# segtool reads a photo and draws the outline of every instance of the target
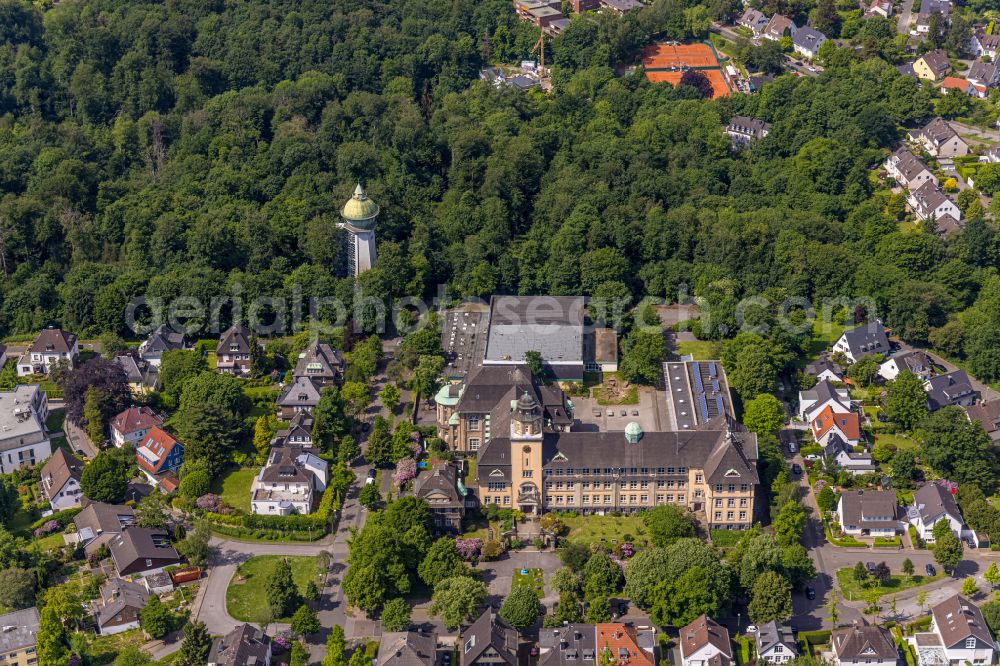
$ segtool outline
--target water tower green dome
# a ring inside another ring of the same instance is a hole
[[[353,195],[345,204],[342,209],[342,216],[347,222],[364,223],[373,220],[378,216],[380,210],[378,205],[368,197],[366,193],[359,183],[357,186]]]

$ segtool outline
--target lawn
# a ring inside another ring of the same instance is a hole
[[[592,391],[598,405],[606,406],[613,405],[634,405],[639,403],[638,390],[637,386],[633,385],[628,387],[624,394],[615,398],[609,398],[609,389],[604,387],[596,388]]]
[[[875,435],[875,443],[880,443],[884,445],[893,445],[898,449],[910,450],[916,452],[918,451],[919,445],[916,441],[904,435],[895,433],[889,434],[879,433]]]
[[[542,569],[538,568],[529,568],[526,575],[520,570],[515,571],[512,579],[511,590],[512,592],[520,587],[525,586],[533,587],[539,598],[544,597],[544,577]]]
[[[641,517],[634,515],[617,517],[592,515],[588,516],[561,514],[560,518],[569,529],[568,538],[571,542],[592,543],[604,540],[610,543],[613,540],[620,543],[624,541],[624,536],[629,535],[640,543],[646,543],[647,531]]]
[[[889,580],[875,588],[879,591],[880,596],[899,592],[908,589],[924,585],[939,579],[944,575],[940,571],[933,577],[922,575],[915,575],[911,577],[895,574],[891,575]],[[853,567],[846,567],[837,570],[837,577],[841,590],[848,600],[862,599],[866,590],[859,582],[855,580]]]
[[[250,512],[250,492],[252,483],[259,471],[259,467],[236,469],[223,478],[220,485],[217,480],[213,486],[212,491],[220,495],[223,501],[232,507],[240,509],[246,512]]]
[[[255,556],[241,565],[227,589],[226,600],[228,613],[237,620],[258,624],[267,618],[268,606],[266,591],[266,580],[279,564],[279,555]],[[292,569],[293,578],[301,593],[310,580],[316,580],[317,572],[317,558],[309,556],[288,556],[287,559]],[[277,618],[277,622],[288,622],[289,618]],[[241,583],[240,576],[244,579]]]
[[[676,344],[676,350],[677,354],[682,356],[691,355],[695,361],[709,360],[713,360],[718,357],[717,350],[717,343],[710,341],[704,341],[696,340],[694,341],[678,341]]]
[[[467,489],[475,486],[476,472],[476,461],[473,459],[467,459],[466,462],[467,470],[464,477],[464,483]]]
[[[813,322],[812,335],[807,354],[805,358],[800,357],[800,361],[803,367],[807,363],[817,359],[822,352],[829,350],[832,346],[840,337],[846,328],[844,325],[833,322],[822,322],[818,316]]]
[[[38,539],[32,541],[33,544],[37,544],[42,550],[51,550],[59,548],[65,545],[65,541],[63,537],[63,532],[59,531]]]
[[[52,411],[46,419],[45,426],[49,433],[59,432],[63,430],[65,418],[65,411],[60,411],[56,412]]]

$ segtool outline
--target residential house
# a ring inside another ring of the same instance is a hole
[[[907,509],[907,517],[910,524],[914,526],[918,536],[926,542],[935,542],[933,531],[934,526],[941,521],[947,522],[951,531],[957,536],[961,538],[964,521],[952,493],[944,487],[931,481],[913,493],[913,504]]]
[[[907,62],[896,66],[897,71],[903,76],[916,79],[918,78],[914,70],[913,66],[914,62]]]
[[[333,349],[329,344],[315,341],[299,354],[293,373],[294,378],[306,378],[310,379],[319,386],[324,386],[337,383],[342,379],[344,367],[344,361],[341,353]]]
[[[952,6],[951,0],[920,0],[918,11],[918,13],[928,15],[934,12],[940,13],[943,17],[947,17],[950,15]]]
[[[651,631],[639,631],[633,626],[620,623],[602,623],[596,625],[596,644],[598,664],[612,663],[633,666],[655,666],[655,634]]]
[[[956,371],[932,377],[923,384],[927,394],[929,411],[935,411],[943,407],[955,405],[965,407],[974,406],[980,397],[980,392],[973,387],[971,379],[964,370],[956,370]]]
[[[112,443],[119,448],[125,445],[136,447],[139,441],[145,437],[152,427],[162,427],[164,420],[148,407],[142,406],[131,406],[118,414],[110,421],[110,427]]]
[[[143,359],[134,351],[118,353],[114,358],[114,362],[122,367],[131,391],[136,396],[142,396],[160,389],[160,376],[157,368]]]
[[[561,7],[557,8],[552,6],[552,3],[544,2],[537,0],[517,0],[514,5],[519,8],[518,15],[522,18],[520,20],[529,22],[540,28],[546,28],[554,21],[563,17]]]
[[[951,90],[957,90],[962,93],[970,95],[974,93],[974,89],[971,88],[972,84],[971,82],[965,79],[953,76],[946,76],[940,80],[940,91],[944,96]]]
[[[65,363],[71,370],[79,360],[79,348],[77,338],[75,334],[55,328],[49,328],[41,331],[26,351],[17,362],[17,376],[40,375],[48,375],[52,366],[57,363]]]
[[[843,382],[844,378],[844,372],[840,365],[834,362],[825,356],[806,365],[804,371],[806,375],[816,377],[818,381],[835,382]]]
[[[221,335],[216,351],[216,367],[219,372],[244,376],[250,375],[251,370],[251,341],[256,341],[251,331],[245,326],[241,324],[234,324]]]
[[[942,49],[937,49],[924,54],[913,63],[913,69],[917,76],[922,79],[928,79],[932,81],[941,81],[951,69],[950,62],[946,53]]]
[[[779,14],[774,14],[763,30],[762,36],[767,39],[774,41],[779,41],[785,36],[793,37],[798,29],[794,22],[789,18]]]
[[[644,8],[645,4],[636,0],[600,0],[601,7],[621,16],[628,12]]]
[[[430,508],[436,530],[458,533],[462,532],[462,522],[465,514],[467,491],[455,465],[447,462],[436,463],[429,473],[425,472],[419,475],[414,484],[414,495],[425,500]]]
[[[125,528],[135,523],[136,518],[132,507],[125,505],[113,505],[100,502],[91,502],[78,514],[74,518],[78,542],[82,544],[87,555],[91,554],[110,542],[114,537],[119,535]]]
[[[185,348],[185,336],[183,332],[179,332],[164,324],[156,328],[139,347],[139,354],[144,361],[157,368],[161,365],[163,354],[168,351]]]
[[[126,503],[137,503],[152,493],[156,488],[150,484],[132,481],[128,484],[122,501]]]
[[[730,637],[727,629],[704,614],[679,630],[679,644],[682,666],[729,666],[734,663]]]
[[[893,14],[893,4],[891,0],[872,0],[868,6],[862,5],[865,9],[864,18],[880,17],[888,19]]]
[[[988,35],[983,32],[978,32],[973,36],[972,43],[972,49],[977,57],[987,56],[995,60],[1000,49],[1000,33],[991,35]]]
[[[935,14],[939,14],[943,18],[945,23],[947,23],[949,11],[944,11],[936,10],[931,12],[917,12],[915,20],[915,30],[917,35],[926,35],[930,30],[932,19]]]
[[[0,653],[3,657],[3,666],[27,666],[37,664],[36,637],[39,631],[39,613],[36,606],[0,615],[0,626],[3,630],[0,634]]]
[[[855,411],[837,411],[833,405],[828,405],[812,419],[811,424],[813,435],[817,443],[826,448],[829,444],[832,437],[837,436],[844,442],[853,447],[858,445],[862,442],[860,415]]]
[[[956,594],[934,606],[931,610],[932,623],[928,631],[915,634],[908,639],[917,654],[918,666],[936,666],[942,664],[968,664],[979,666],[993,663],[998,646],[978,606],[965,597]]]
[[[45,426],[45,421],[48,415],[48,403],[46,393],[37,385],[18,385],[9,391],[0,391],[0,474],[7,474],[26,466],[33,466],[50,457],[52,452],[49,434]]]
[[[916,216],[922,220],[933,218],[936,219],[948,215],[957,220],[961,220],[961,212],[957,205],[946,196],[943,191],[932,183],[928,182],[916,190],[911,192],[907,201]]]
[[[898,652],[888,630],[878,626],[862,625],[836,630],[832,633],[831,644],[834,666],[852,666],[863,663],[867,666],[896,666],[899,659]]]
[[[916,189],[928,181],[938,185],[938,180],[922,161],[914,155],[905,147],[901,147],[892,154],[886,161],[884,165],[888,174],[900,185],[910,190]]]
[[[320,400],[320,387],[311,378],[299,376],[291,383],[285,387],[277,398],[278,418],[284,420],[289,420],[298,413],[311,413]]]
[[[734,149],[738,149],[748,146],[753,142],[765,137],[769,134],[771,128],[771,124],[764,121],[744,116],[734,115],[725,129],[726,134],[729,136]]]
[[[167,476],[174,476],[183,462],[183,447],[174,437],[158,426],[153,426],[139,442],[136,447],[136,459],[140,469],[153,485],[159,486],[160,481]]]
[[[995,87],[1000,78],[1000,68],[994,63],[987,63],[980,61],[974,61],[971,65],[966,75],[967,79],[974,82],[979,83],[987,87]]]
[[[808,26],[804,26],[796,31],[793,37],[793,48],[795,52],[809,59],[815,58],[818,54],[819,49],[827,39],[824,34]]]
[[[844,532],[852,535],[893,536],[902,529],[894,491],[860,491],[845,491],[840,498],[837,509],[838,520]]]
[[[437,638],[435,634],[425,634],[412,631],[405,632],[386,632],[381,635],[376,661],[377,666],[423,666],[429,664],[435,664],[437,659],[436,650]]]
[[[171,544],[169,534],[164,530],[126,526],[121,533],[113,537],[108,543],[111,555],[119,576],[123,577],[138,574],[145,574],[161,572],[166,568],[180,563],[180,556]]]
[[[773,664],[779,664],[787,662],[799,656],[798,647],[793,631],[789,625],[773,621],[759,625],[754,637],[758,658]]]
[[[752,8],[747,8],[737,23],[742,26],[752,31],[755,37],[759,37],[762,30],[767,26],[769,19],[761,12]]]
[[[539,633],[539,653],[538,662],[539,666],[574,666],[581,663],[585,665],[597,664],[596,628],[594,625],[577,623],[565,625],[557,628],[542,628]]]
[[[933,373],[933,363],[930,357],[923,351],[910,349],[898,352],[890,357],[879,366],[878,374],[887,381],[893,380],[904,370],[914,374],[923,381],[929,380]]]
[[[979,157],[978,161],[981,163],[1000,163],[1000,145],[993,145],[984,151]]]
[[[207,666],[270,666],[272,654],[272,647],[270,638],[261,630],[248,623],[245,623],[236,627],[226,635],[214,638],[208,657]]]
[[[1000,399],[977,404],[967,408],[966,413],[970,422],[979,422],[990,437],[994,443],[1000,443]]]
[[[596,11],[600,6],[599,0],[570,0],[573,13],[581,14],[590,11]]]
[[[459,666],[479,666],[504,664],[514,666],[518,664],[518,650],[519,636],[517,631],[505,623],[503,619],[493,613],[492,608],[487,608],[470,626],[459,634],[456,646],[459,652],[458,660]]]
[[[312,511],[314,491],[324,491],[328,478],[328,463],[298,446],[279,446],[271,449],[268,462],[260,471],[251,488],[251,509],[253,513],[274,515],[307,514]]]
[[[829,438],[827,444],[824,448],[824,455],[845,471],[854,475],[865,474],[875,472],[877,468],[869,451],[863,449],[859,450],[845,440],[838,433],[833,433]]]
[[[833,347],[833,352],[842,352],[851,364],[856,363],[860,358],[877,355],[887,355],[891,350],[885,330],[879,321],[872,321],[852,329],[845,330]]]
[[[934,119],[918,130],[911,131],[908,135],[908,139],[912,142],[919,143],[928,154],[935,157],[955,157],[968,155],[969,149],[968,144],[962,139],[958,135],[948,122],[939,117]],[[916,62],[913,68],[917,69]]]
[[[836,412],[844,413],[852,411],[849,393],[846,388],[837,389],[828,381],[823,380],[817,383],[815,388],[799,392],[799,417],[805,421],[810,421],[827,407],[833,407]]]
[[[272,447],[276,446],[293,445],[308,448],[313,445],[312,432],[314,419],[311,415],[305,412],[299,412],[294,415],[287,429],[277,431],[271,443]]]
[[[101,599],[95,610],[95,619],[98,631],[102,635],[111,635],[138,628],[140,624],[140,612],[145,606],[150,595],[149,591],[143,585],[118,578],[111,578],[100,589]]]
[[[946,213],[940,217],[935,219],[936,227],[935,231],[938,236],[944,237],[964,229],[965,225],[965,221],[957,219],[949,213]]]
[[[48,501],[53,511],[59,511],[80,505],[84,496],[80,487],[80,481],[84,464],[81,460],[70,454],[64,448],[58,447],[53,454],[42,468],[39,487],[43,495]]]

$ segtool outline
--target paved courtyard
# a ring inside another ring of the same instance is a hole
[[[573,429],[583,431],[591,430],[608,431],[624,431],[626,425],[630,422],[637,422],[644,431],[651,432],[656,430],[657,419],[656,412],[657,407],[653,391],[639,390],[639,403],[634,405],[608,406],[598,405],[595,398],[571,397],[574,407],[574,415],[580,422],[580,426]]]

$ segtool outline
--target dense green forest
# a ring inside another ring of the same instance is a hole
[[[780,77],[756,95],[706,101],[688,86],[651,85],[640,74],[617,76],[610,65],[639,48],[648,36],[682,31],[692,3],[660,0],[636,16],[578,19],[552,46],[555,92],[525,94],[477,81],[482,63],[528,56],[534,33],[517,22],[508,1],[169,0],[165,2],[67,1],[43,11],[22,0],[0,0],[0,331],[20,335],[54,322],[88,336],[110,331],[126,336],[122,311],[133,297],[195,296],[206,303],[217,294],[290,296],[298,284],[305,296],[432,296],[441,283],[456,297],[495,293],[578,293],[638,299],[650,295],[674,300],[682,283],[714,309],[713,320],[733,325],[704,332],[706,337],[732,336],[737,299],[762,294],[777,302],[792,295],[813,301],[840,295],[871,297],[885,320],[908,338],[962,357],[985,379],[1000,379],[1000,246],[979,202],[967,202],[965,230],[945,240],[903,220],[903,200],[880,186],[872,171],[908,127],[932,118],[935,95],[872,53],[838,49],[819,78]],[[378,266],[358,280],[342,278],[335,221],[357,178],[381,206]],[[774,122],[772,133],[752,149],[735,155],[720,128],[734,111]],[[734,9],[722,2],[713,16]]]

